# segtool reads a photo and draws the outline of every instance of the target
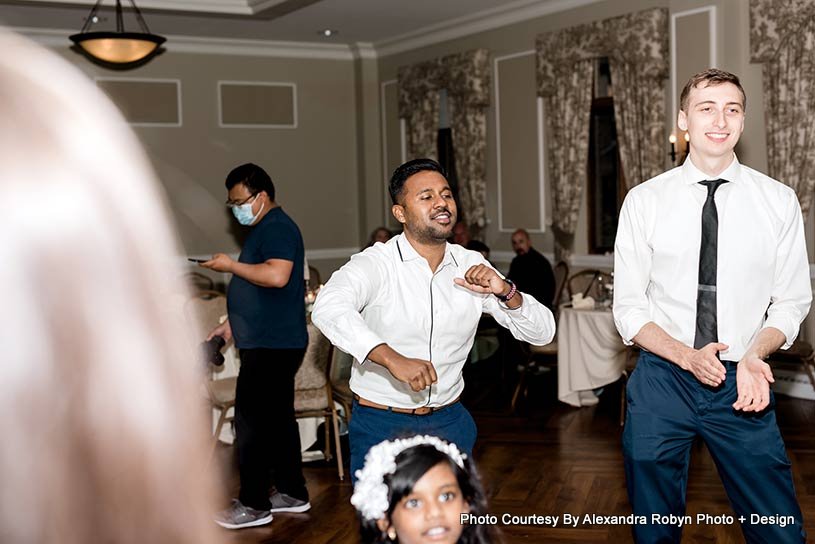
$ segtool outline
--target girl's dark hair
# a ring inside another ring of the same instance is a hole
[[[474,465],[469,458],[465,459],[463,469],[456,464],[448,455],[429,444],[421,444],[405,450],[396,456],[396,468],[393,474],[385,475],[384,482],[388,486],[389,506],[385,516],[390,519],[394,510],[403,498],[409,495],[418,481],[430,469],[441,463],[445,463],[449,466],[456,478],[464,500],[469,505],[470,513],[476,515],[485,515],[487,511],[487,501],[479,476]],[[458,541],[459,544],[488,544],[495,541],[487,525],[466,524]],[[386,533],[380,530],[375,520],[363,520],[361,522],[361,543],[386,544],[391,542]]]

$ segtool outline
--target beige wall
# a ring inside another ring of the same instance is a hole
[[[98,67],[67,50],[63,55],[90,76],[179,79],[181,83],[183,122],[181,127],[134,127],[167,192],[184,248],[189,254],[210,254],[215,251],[238,252],[240,245],[241,230],[223,204],[226,198],[224,179],[230,169],[244,162],[255,162],[266,169],[275,183],[278,201],[301,227],[307,250],[333,250],[359,247],[361,238],[359,218],[364,216],[365,202],[360,197],[357,127],[371,116],[358,117],[356,91],[362,86],[355,77],[355,60],[296,59],[232,55],[165,53],[141,68],[124,72],[113,72]],[[219,128],[217,84],[219,80],[295,83],[296,87],[297,129]],[[325,275],[337,266],[335,255],[329,254],[323,266],[319,261],[323,258],[312,259]],[[378,138],[377,134],[367,124],[367,132]],[[375,71],[366,76],[369,81],[376,76]],[[368,87],[377,88],[378,82],[374,80]],[[116,175],[111,172],[111,183],[116,183]]]

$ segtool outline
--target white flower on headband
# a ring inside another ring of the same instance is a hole
[[[384,517],[389,505],[388,496],[388,488],[384,481],[384,477],[389,474],[393,474],[396,468],[395,458],[405,450],[420,445],[430,445],[439,451],[445,454],[463,469],[465,456],[454,444],[446,442],[434,436],[423,435],[408,438],[382,442],[372,447],[366,455],[364,468],[355,472],[357,480],[351,500],[352,505],[361,513],[362,517],[368,520],[378,520]]]

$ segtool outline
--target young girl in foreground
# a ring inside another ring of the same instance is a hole
[[[461,514],[483,515],[487,513],[485,495],[474,466],[454,445],[432,436],[416,436],[409,438],[385,441],[373,447],[366,456],[364,468],[357,472],[357,481],[351,501],[362,518],[362,542],[378,544],[396,542],[403,544],[427,542],[453,544],[486,544],[492,541],[487,529],[484,525],[461,524]]]

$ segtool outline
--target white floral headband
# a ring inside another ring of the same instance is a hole
[[[351,500],[352,505],[359,511],[364,519],[371,520],[383,519],[389,506],[388,495],[388,488],[384,481],[386,475],[394,473],[396,466],[395,458],[404,450],[420,445],[430,445],[439,451],[445,454],[463,469],[465,456],[454,444],[446,442],[436,437],[427,435],[421,435],[408,438],[382,442],[372,447],[366,455],[364,468],[355,472],[357,480]]]

